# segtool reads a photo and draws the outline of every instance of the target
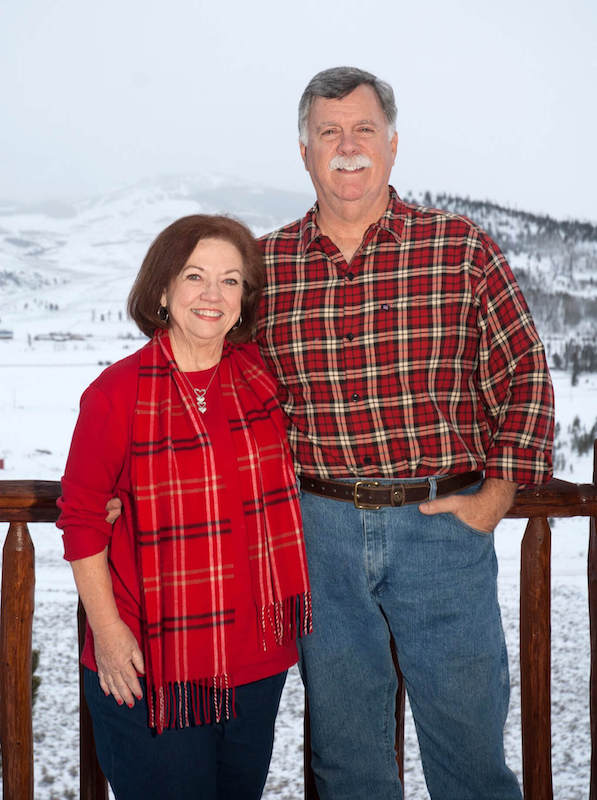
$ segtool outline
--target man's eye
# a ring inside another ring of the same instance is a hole
[[[331,129],[326,129],[322,131],[322,136],[328,136],[333,135],[338,131],[335,129],[329,128]]]

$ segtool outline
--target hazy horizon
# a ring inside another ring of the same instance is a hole
[[[31,205],[44,201],[84,199],[161,175],[224,174],[248,183],[314,194],[297,147],[296,106],[306,82],[320,69],[346,62],[373,71],[393,85],[398,103],[398,156],[391,180],[401,194],[429,191],[456,194],[555,217],[597,221],[595,137],[597,110],[594,98],[597,81],[597,5],[589,0],[571,0],[564,13],[555,0],[505,0],[500,4],[470,0],[447,4],[433,0],[419,6],[404,2],[374,2],[367,8],[352,0],[337,6],[306,0],[299,7],[287,8],[271,0],[221,6],[201,0],[173,0],[166,8],[155,0],[105,1],[101,6],[75,0],[22,0],[0,7],[0,84],[6,113],[0,133],[0,200]]]

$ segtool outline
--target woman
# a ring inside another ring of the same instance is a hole
[[[165,229],[150,247],[129,297],[129,314],[151,341],[136,353],[106,369],[84,394],[62,485],[60,528],[89,624],[82,659],[85,669],[85,693],[92,716],[99,762],[118,800],[137,798],[261,798],[271,755],[274,722],[287,669],[297,660],[295,636],[311,631],[310,599],[296,485],[274,383],[250,338],[264,279],[260,249],[246,227],[230,218],[199,215],[182,218]],[[123,512],[112,529],[103,519],[106,501],[115,495],[121,500]]]

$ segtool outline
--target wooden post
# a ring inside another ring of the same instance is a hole
[[[0,740],[2,748],[3,794],[4,800],[32,800],[34,791],[32,715],[32,629],[34,606],[34,550],[27,526],[24,522],[11,522],[3,550],[0,632]]]
[[[394,640],[392,636],[391,641],[391,650],[398,681],[395,714],[396,727],[395,750],[400,779],[403,791],[403,796],[405,795],[404,778],[404,746],[405,724],[405,683],[400,668]]]
[[[523,774],[524,794],[525,800],[553,800],[551,760],[550,626],[550,577],[551,531],[546,518],[538,517],[529,520],[522,542],[521,555],[520,622],[521,713],[523,748]]]
[[[305,696],[304,721],[304,796],[305,800],[319,800],[319,797],[311,764],[311,749],[310,726],[309,708],[307,700]]]
[[[79,728],[80,784],[80,800],[108,800],[108,789],[107,782],[100,768],[96,753],[91,716],[84,696],[83,673],[83,668],[79,661]],[[77,618],[79,653],[80,658],[83,649],[86,626],[86,615],[80,599],[78,605]]]
[[[590,714],[591,748],[590,789],[589,800],[597,800],[597,515],[590,517],[590,525],[588,559],[588,592],[590,639]],[[594,459],[593,482],[597,486],[597,440],[594,444]]]

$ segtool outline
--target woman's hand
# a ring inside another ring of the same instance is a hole
[[[125,703],[131,708],[134,704],[134,697],[141,701],[143,695],[137,672],[144,673],[144,663],[143,656],[136,639],[130,629],[122,620],[118,619],[93,631],[96,663],[97,663],[100,686],[106,695],[112,694],[120,706]]]

